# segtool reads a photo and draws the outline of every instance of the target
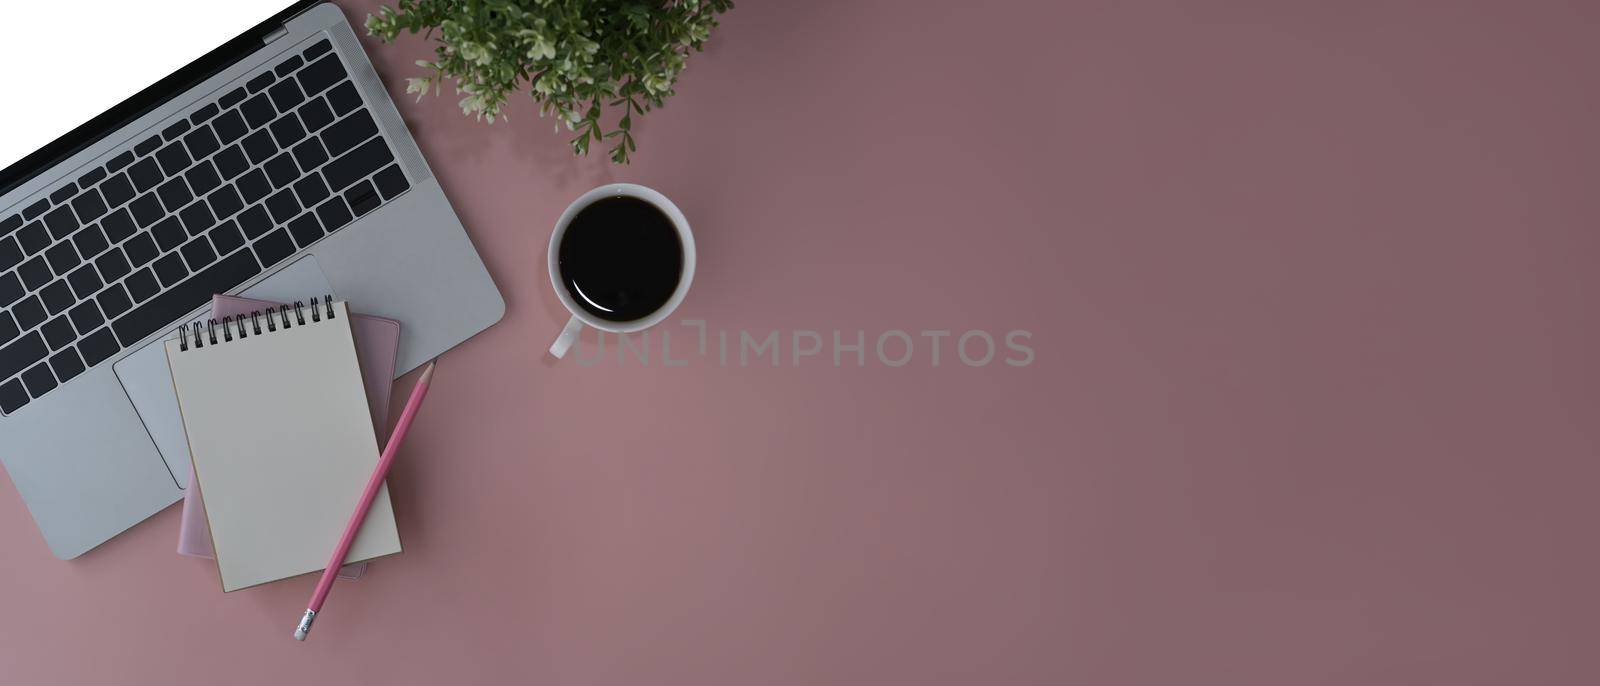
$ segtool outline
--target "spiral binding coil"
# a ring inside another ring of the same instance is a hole
[[[311,298],[309,308],[302,300],[272,308],[252,311],[247,320],[245,315],[225,317],[220,320],[210,318],[204,323],[184,324],[179,327],[180,351],[188,351],[191,346],[197,349],[255,335],[262,335],[263,331],[274,332],[307,325],[309,311],[309,322],[314,323],[336,318],[330,294],[321,297],[322,307],[318,307],[317,297]],[[263,330],[262,323],[263,318],[267,327]]]

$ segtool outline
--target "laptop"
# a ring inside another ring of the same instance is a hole
[[[188,484],[187,449],[159,341],[206,312],[213,294],[228,293],[292,302],[330,293],[368,313],[404,322],[397,372],[407,372],[500,320],[505,303],[339,8],[310,0],[168,0],[164,3],[101,3],[90,22],[73,15],[75,3],[33,3],[6,11],[18,40],[38,47],[29,82],[49,91],[0,116],[0,458],[54,555],[74,558],[180,499]],[[238,370],[238,390],[249,394],[252,377],[272,369]]]

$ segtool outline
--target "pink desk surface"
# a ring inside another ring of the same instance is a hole
[[[51,557],[12,487],[0,488],[0,681],[10,684],[80,683],[653,684],[1568,684],[1597,682],[1596,439],[1600,219],[1596,12],[1565,3],[1431,6],[1336,2],[1081,3],[763,2],[742,2],[683,78],[677,98],[639,127],[643,147],[631,168],[574,160],[526,102],[493,128],[461,119],[451,97],[401,105],[509,302],[504,322],[448,354],[390,483],[407,552],[335,591],[309,643],[289,639],[314,577],[223,597],[206,562],[175,555],[176,506],[70,564]],[[541,354],[564,320],[542,264],[549,227],[568,201],[593,185],[626,179],[661,189],[690,217],[699,240],[700,277],[671,326],[675,368],[652,363],[554,364]],[[937,368],[920,330],[1031,331],[1032,364],[968,367],[945,345]],[[715,363],[718,331],[781,332],[781,362]],[[425,48],[412,40],[371,49],[395,93]],[[905,367],[880,364],[872,344],[886,330],[907,330],[918,345]],[[867,331],[866,366],[832,366],[831,331]],[[792,331],[820,331],[824,352],[790,365]],[[714,347],[700,358],[681,320],[705,320]],[[345,2],[357,20],[376,3]]]

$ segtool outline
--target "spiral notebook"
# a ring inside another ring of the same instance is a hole
[[[381,446],[386,424],[402,324],[395,320],[352,312],[350,322],[367,395],[368,405]],[[179,554],[214,560],[215,556],[204,510],[203,496],[198,486],[186,489],[182,505],[177,550]],[[211,318],[247,317],[252,313],[278,307],[284,303],[217,294],[212,301]],[[342,566],[339,578],[343,580],[358,580],[366,570],[367,563],[359,562]],[[191,464],[188,483],[195,483]]]
[[[346,303],[325,299],[306,306],[298,303],[179,331],[179,336],[165,343],[198,486],[204,494],[204,507],[224,591],[231,591],[323,569],[379,457]],[[346,562],[356,562],[399,552],[401,547],[386,486],[373,504]]]

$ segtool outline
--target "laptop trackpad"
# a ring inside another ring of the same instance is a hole
[[[188,447],[165,353],[159,340],[117,361],[113,368],[176,482],[179,488],[187,489],[190,472]],[[244,290],[241,296],[278,302],[290,302],[333,293],[332,287],[313,256],[307,255],[264,280]],[[247,389],[248,378],[260,370],[241,370],[240,379]]]

